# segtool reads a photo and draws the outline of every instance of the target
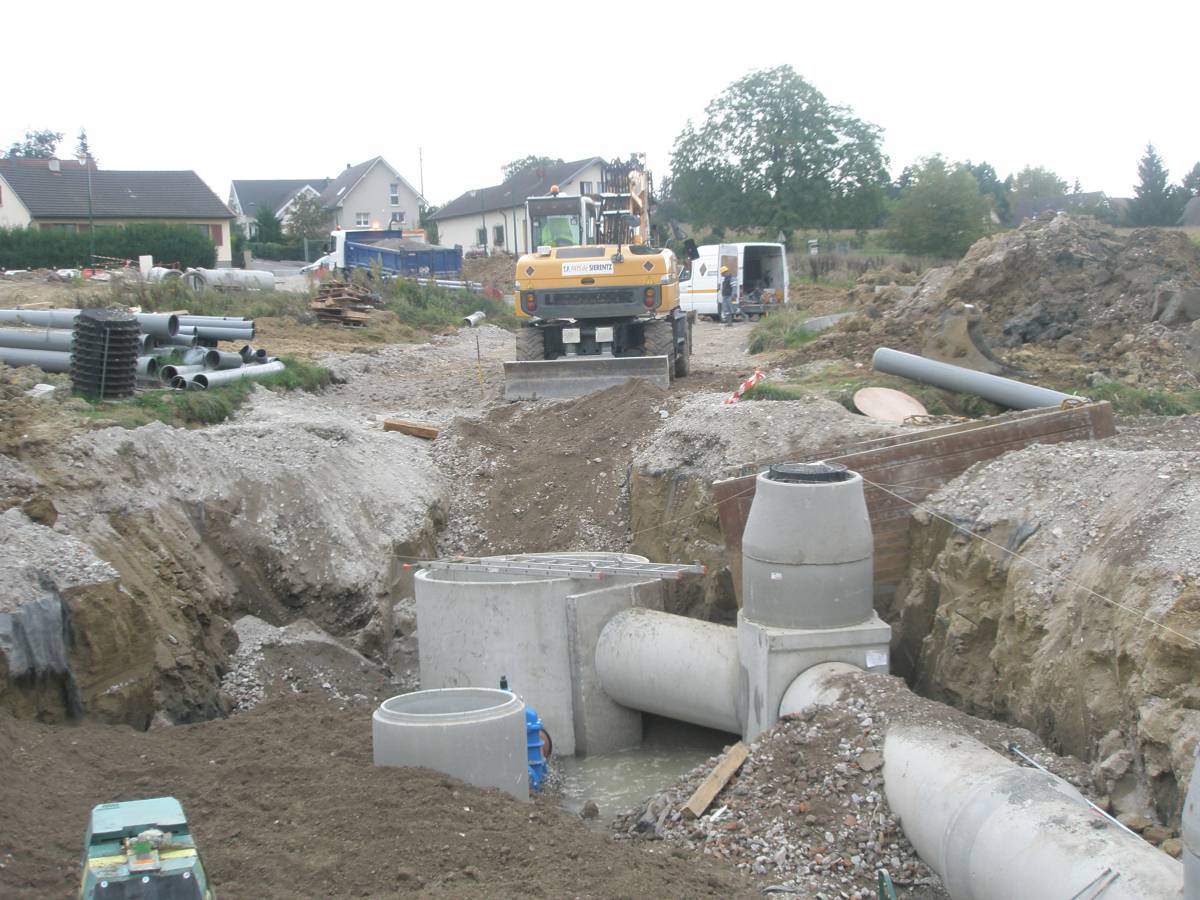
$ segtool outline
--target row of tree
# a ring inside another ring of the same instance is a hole
[[[10,159],[30,158],[35,159],[50,159],[55,157],[58,144],[64,139],[64,133],[48,130],[26,131],[23,140],[13,142],[4,156]],[[78,134],[75,155],[80,160],[90,159],[93,166],[98,164],[92,153],[85,129],[81,127]]]
[[[689,122],[674,144],[670,178],[660,185],[660,207],[672,218],[715,229],[790,235],[803,230],[870,229],[886,225],[893,244],[904,252],[949,256],[961,254],[973,241],[998,225],[1015,225],[1026,216],[1048,208],[1068,208],[1119,224],[1168,226],[1177,224],[1189,199],[1200,194],[1200,162],[1176,185],[1170,184],[1167,170],[1151,145],[1138,165],[1139,183],[1127,211],[1097,193],[1085,194],[1077,180],[1072,187],[1053,171],[1031,166],[1002,180],[989,163],[951,163],[937,155],[906,167],[894,182],[889,176],[880,127],[857,118],[849,108],[835,104],[787,65],[752,73],[732,84],[706,108],[705,121],[699,127]]]

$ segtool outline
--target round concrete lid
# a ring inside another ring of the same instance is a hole
[[[905,393],[894,389],[882,387],[867,387],[856,392],[853,398],[854,405],[864,415],[884,422],[901,423],[909,416],[929,414],[923,405],[913,397]]]

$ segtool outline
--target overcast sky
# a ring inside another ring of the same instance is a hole
[[[579,12],[565,4],[475,3],[202,3],[13,3],[5,15],[5,86],[0,114],[5,147],[28,129],[48,128],[68,134],[59,154],[67,157],[82,124],[102,169],[194,169],[226,200],[231,179],[322,177],[381,154],[419,189],[422,151],[425,196],[439,205],[470,188],[498,183],[502,164],[531,153],[570,159],[645,151],[653,171],[666,172],[674,139],[731,82],[756,69],[788,63],[831,99],[883,128],[893,174],[920,156],[939,152],[953,160],[989,161],[1002,177],[1028,164],[1048,166],[1068,181],[1115,196],[1130,196],[1145,144],[1153,141],[1176,182],[1200,157],[1195,49],[1200,27],[1200,3],[824,3],[818,12],[801,3],[588,4]]]

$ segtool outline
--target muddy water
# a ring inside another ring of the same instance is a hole
[[[709,759],[737,740],[737,736],[688,724],[646,715],[643,744],[638,748],[600,756],[559,758],[553,762],[562,807],[577,814],[589,799],[599,807],[599,819],[584,820],[591,826],[600,829],[605,828],[616,816],[637,806],[647,798],[667,788],[681,776]]]

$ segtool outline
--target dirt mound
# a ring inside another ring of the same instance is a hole
[[[477,282],[502,294],[510,294],[514,285],[516,258],[505,255],[463,259],[463,278],[468,281]]]
[[[669,416],[679,401],[644,381],[634,381],[572,401],[513,404],[495,409],[479,420],[457,419],[438,438],[433,450],[450,474],[454,492],[446,531],[438,539],[443,553],[528,552],[559,550],[626,550],[628,538],[628,487],[635,444],[661,424],[664,410]]]
[[[1119,812],[1148,815],[1176,824],[1200,732],[1200,562],[1200,468],[1195,451],[1200,438],[1200,417],[1153,422],[1104,442],[1030,447],[969,471],[924,502],[942,518],[916,513],[909,588],[898,592],[896,609],[882,611],[894,627],[894,666],[924,694],[980,715],[1011,721],[1037,732],[1055,748],[1093,763],[1094,778]],[[955,522],[987,539],[969,538],[948,523]],[[1001,548],[1018,553],[1029,562],[1015,560]]]
[[[947,898],[938,878],[919,860],[889,808],[883,790],[881,752],[887,727],[896,724],[933,724],[978,740],[1004,755],[1010,740],[1057,774],[1088,790],[1088,769],[1075,760],[1054,757],[1027,731],[970,718],[945,706],[913,695],[897,677],[863,674],[843,678],[843,696],[835,704],[786,719],[755,741],[745,765],[714,800],[705,816],[690,822],[677,812],[717,760],[696,768],[671,788],[613,823],[620,836],[634,840],[656,839],[727,862],[764,885],[785,885],[801,896],[875,898],[876,870],[886,868],[896,881],[900,898]]]
[[[548,803],[525,804],[424,770],[375,768],[371,763],[370,706],[337,708],[321,697],[301,696],[263,706],[231,720],[139,731],[112,726],[49,727],[0,715],[0,756],[6,771],[22,774],[0,780],[0,894],[7,898],[66,896],[78,888],[80,843],[89,810],[96,803],[168,794],[181,800],[219,895],[261,898],[392,896],[405,893],[446,897],[576,897],[755,896],[742,879],[682,850],[642,849],[616,843]]]
[[[1043,215],[1019,228],[980,240],[955,267],[929,270],[909,296],[907,289],[870,287],[870,298],[860,286],[855,293],[869,322],[854,332],[825,335],[803,349],[805,359],[836,355],[863,360],[878,346],[930,353],[929,338],[947,312],[966,303],[982,312],[982,331],[1007,366],[1059,384],[1085,384],[1089,375],[1150,387],[1195,387],[1200,365],[1200,250],[1183,232],[1153,228],[1136,230],[1127,237],[1093,220],[1060,213]]]

